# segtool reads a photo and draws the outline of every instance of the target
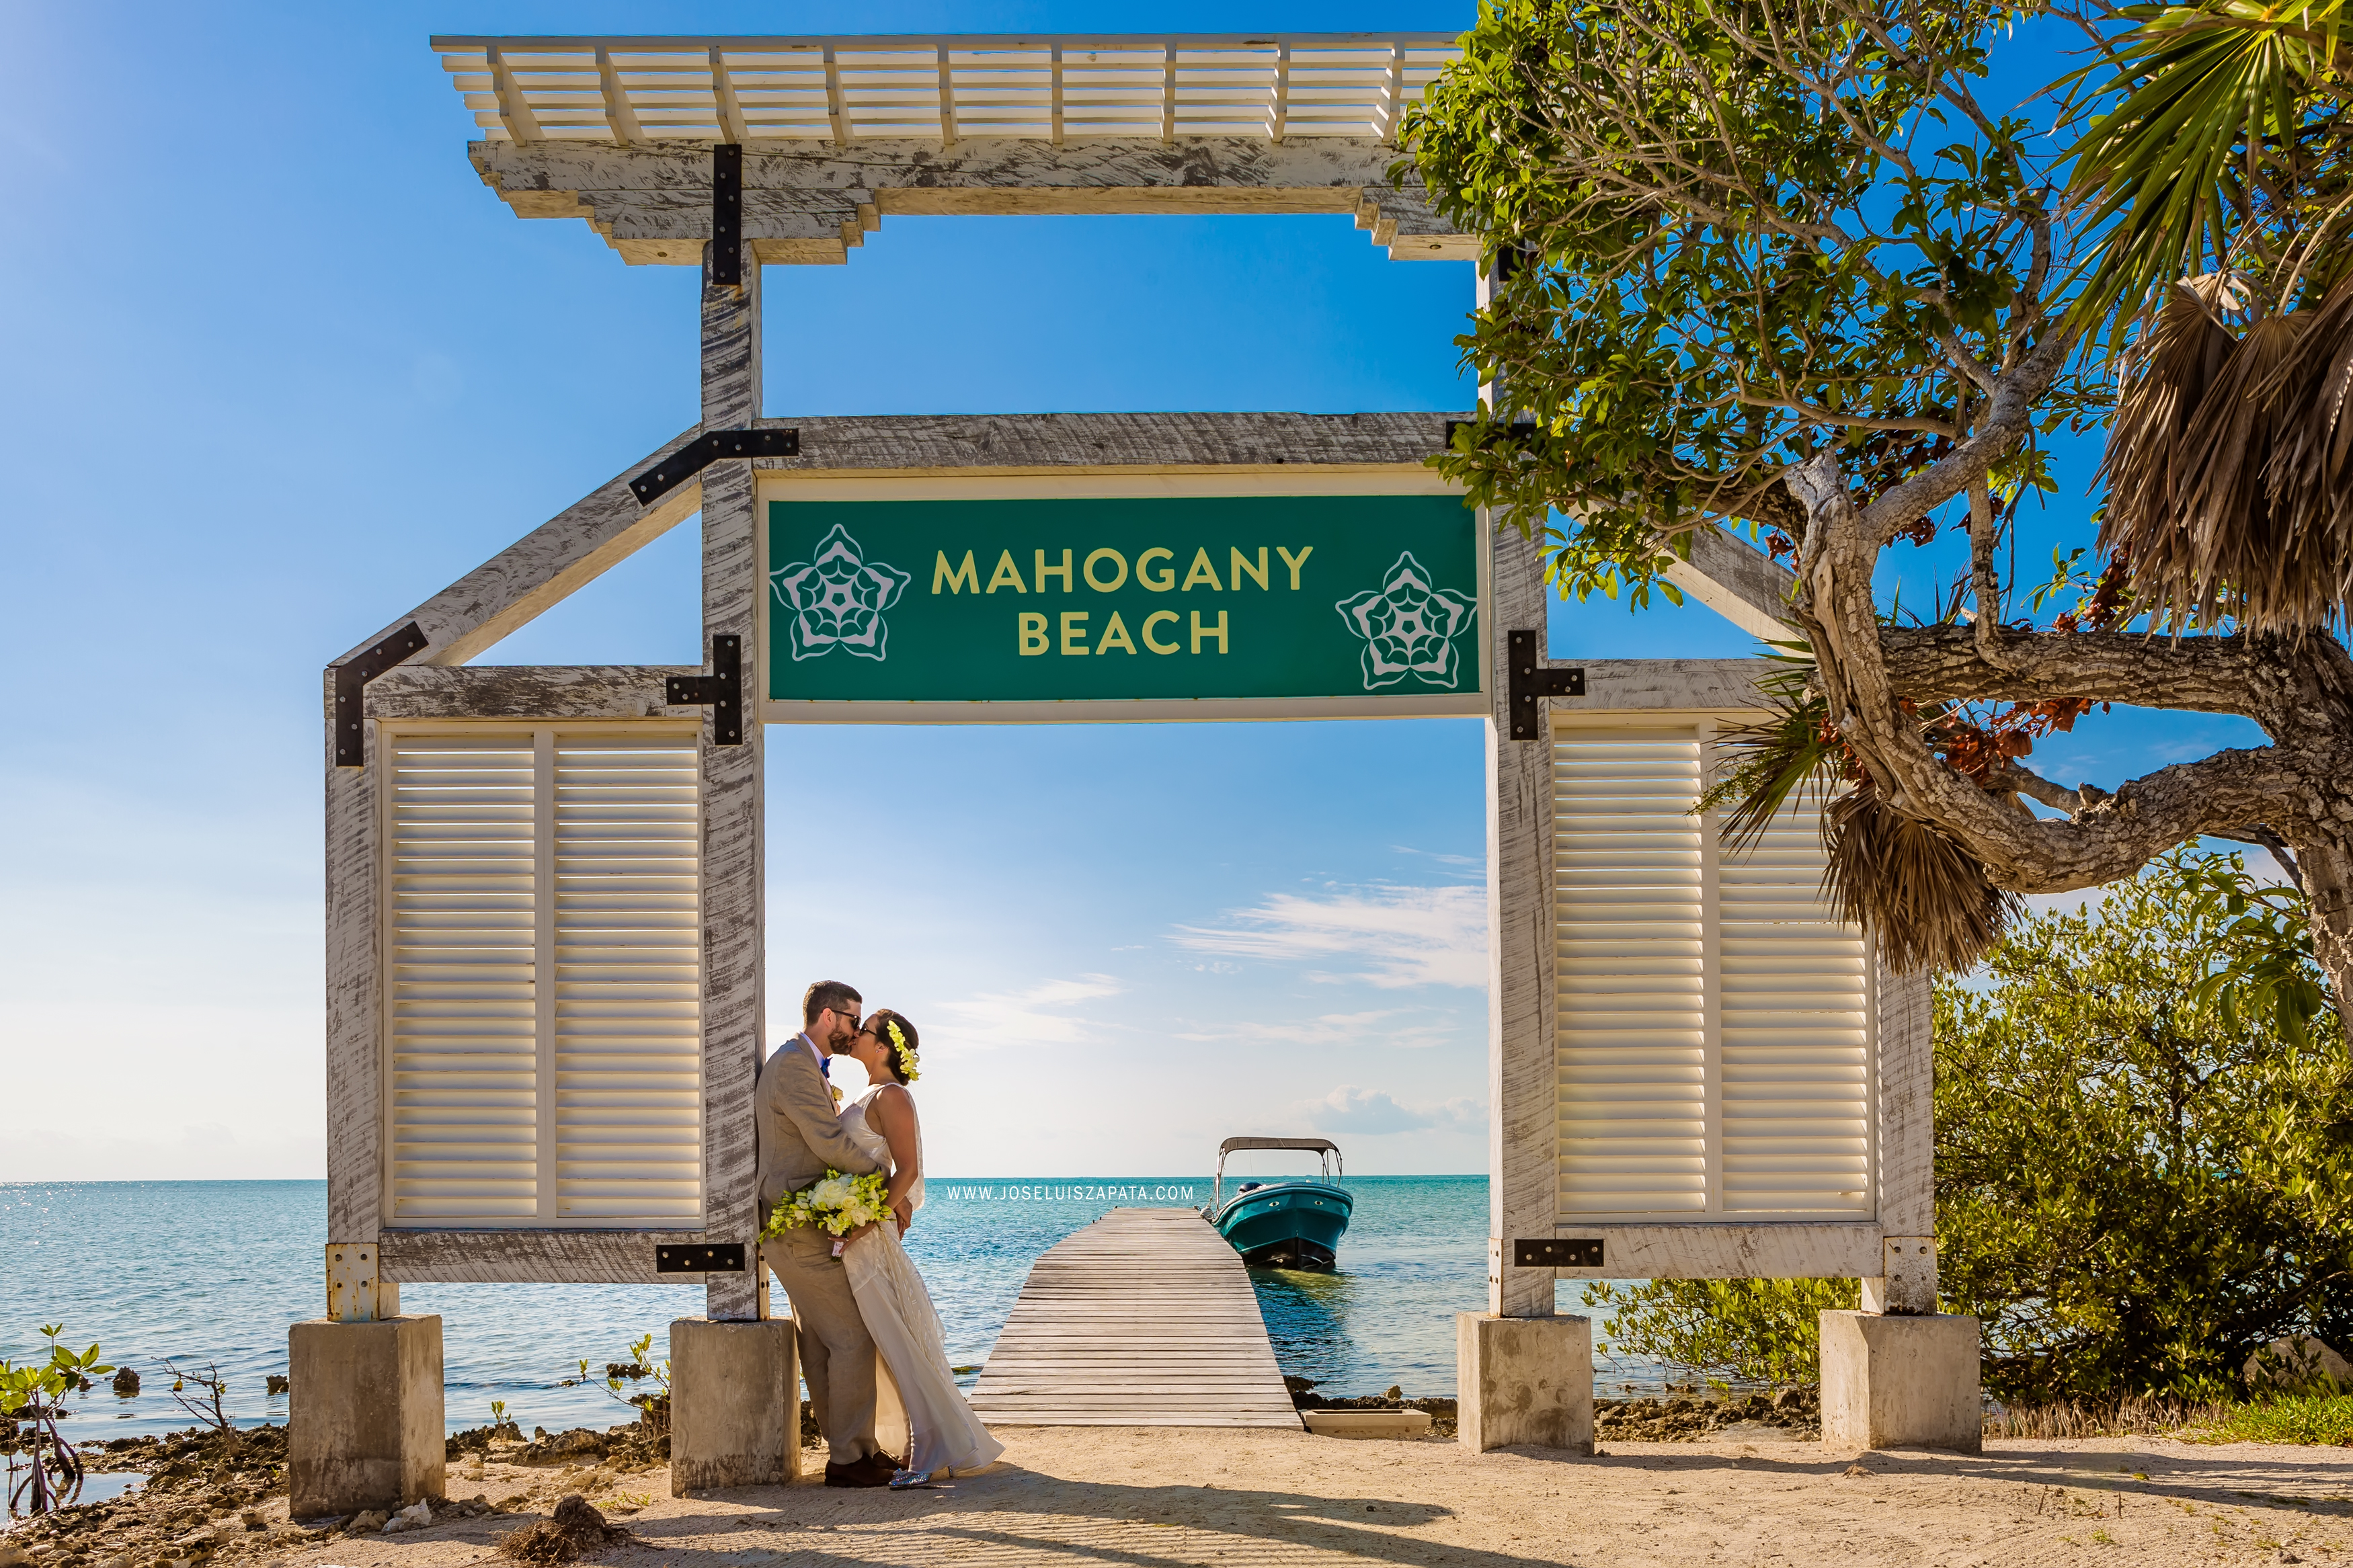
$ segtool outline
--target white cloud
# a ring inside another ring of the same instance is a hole
[[[938,1005],[950,1020],[939,1032],[941,1042],[949,1046],[981,1047],[1087,1043],[1095,1037],[1087,1017],[1069,1011],[1080,1004],[1119,994],[1124,987],[1109,975],[1089,974],[1071,979],[1048,980],[1019,991],[983,994]]]
[[[1343,1084],[1320,1100],[1303,1102],[1297,1108],[1317,1131],[1336,1134],[1374,1135],[1430,1129],[1475,1126],[1484,1122],[1485,1108],[1475,1101],[1459,1097],[1432,1107],[1414,1108],[1400,1102],[1388,1092]]]
[[[1316,963],[1308,977],[1323,981],[1359,980],[1383,989],[1430,984],[1478,988],[1485,984],[1487,932],[1484,889],[1470,886],[1378,886],[1321,896],[1275,893],[1256,907],[1229,912],[1219,926],[1179,926],[1171,940],[1189,951],[1281,963]]]

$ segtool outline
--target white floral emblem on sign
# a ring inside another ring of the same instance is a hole
[[[772,588],[781,611],[788,616],[788,640],[795,661],[819,657],[838,647],[854,656],[881,661],[886,658],[887,624],[882,614],[897,602],[911,575],[885,563],[868,560],[861,546],[837,523],[818,545],[811,560],[785,566],[772,573]]]
[[[1429,574],[1410,552],[1404,552],[1386,574],[1381,587],[1340,602],[1335,607],[1353,632],[1366,643],[1361,652],[1365,688],[1376,690],[1412,677],[1450,689],[1457,686],[1461,670],[1456,637],[1470,625],[1476,605],[1455,591],[1435,587]]]

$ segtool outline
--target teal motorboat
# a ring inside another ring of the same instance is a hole
[[[1202,1212],[1250,1267],[1315,1270],[1333,1269],[1337,1247],[1352,1217],[1353,1197],[1338,1182],[1344,1175],[1337,1146],[1326,1140],[1240,1137],[1227,1139],[1220,1146],[1212,1201]],[[1251,1150],[1306,1151],[1320,1154],[1321,1178],[1293,1177],[1240,1183],[1232,1200],[1223,1199],[1223,1175],[1229,1154]]]

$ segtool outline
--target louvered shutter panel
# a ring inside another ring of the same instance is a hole
[[[700,1075],[697,756],[691,737],[636,743],[558,736],[554,763],[554,1162],[559,1215],[569,1222],[694,1226],[701,1216],[702,1120]]]
[[[1701,831],[1690,810],[1699,791],[1701,741],[1696,729],[1564,731],[1555,747],[1557,1005],[1559,1093],[1559,1204],[1562,1214],[1701,1213],[1708,1206],[1705,1163],[1706,1059]]]
[[[539,1213],[537,1119],[538,1051],[534,968],[535,875],[534,754],[530,735],[484,739],[392,739],[385,745],[388,1170],[392,1225],[531,1222]]]
[[[1819,896],[1823,860],[1812,804],[1787,808],[1746,856],[1723,853],[1713,814],[1695,814],[1714,746],[1713,721],[1651,727],[1560,727],[1555,745],[1559,1212],[1563,1218],[1647,1219],[1864,1217],[1872,1214],[1871,975],[1862,934],[1831,921]]]
[[[386,1123],[392,1226],[696,1228],[702,1220],[698,753],[692,735],[667,726],[653,732],[544,727],[385,735]]]
[[[1814,805],[1792,803],[1745,858],[1725,857],[1719,868],[1723,1208],[1729,1213],[1772,1215],[1871,1213],[1868,999],[1865,948],[1859,931],[1833,922],[1819,894],[1825,861]]]

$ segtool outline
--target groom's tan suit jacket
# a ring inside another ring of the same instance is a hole
[[[762,1244],[761,1254],[789,1297],[803,1375],[832,1462],[845,1463],[875,1451],[876,1380],[874,1349],[839,1259],[831,1255],[832,1237],[822,1230],[804,1226]],[[814,1047],[806,1033],[786,1043],[764,1064],[755,1086],[755,1128],[762,1221],[779,1199],[822,1178],[828,1169],[863,1175],[879,1168],[844,1132]]]
[[[835,1101],[805,1034],[786,1044],[765,1062],[756,1080],[756,1135],[760,1180],[759,1198],[764,1216],[779,1199],[822,1178],[829,1168],[859,1175],[878,1170],[877,1163],[863,1154],[842,1129]]]

